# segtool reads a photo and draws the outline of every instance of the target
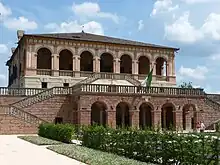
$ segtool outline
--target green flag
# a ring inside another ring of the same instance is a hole
[[[153,73],[153,67],[147,77],[146,83],[146,87],[150,87],[151,85]]]

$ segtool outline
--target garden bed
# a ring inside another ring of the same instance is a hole
[[[113,154],[92,149],[85,147],[80,146],[73,144],[65,144],[61,145],[53,146],[46,147],[49,149],[57,153],[64,155],[82,162],[91,165],[150,165],[149,163],[141,162],[131,159],[130,159]]]
[[[55,145],[62,144],[62,142],[57,141],[53,140],[38,136],[19,136],[17,137],[21,139],[37,145]]]

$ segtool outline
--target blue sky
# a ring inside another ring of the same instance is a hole
[[[1,25],[0,38],[0,86],[7,86],[7,70],[5,63],[11,54],[10,48],[16,45],[16,29],[23,29],[27,33],[67,32],[76,32],[81,31],[83,24],[85,32],[101,34],[158,44],[178,47],[181,49],[176,56],[176,73],[178,83],[191,81],[194,86],[203,88],[208,92],[220,93],[220,77],[218,73],[220,66],[220,9],[220,0],[128,0],[93,0],[89,1],[77,0],[67,0],[63,1],[57,0],[50,1],[40,0],[21,0],[17,1],[13,0],[0,0]]]

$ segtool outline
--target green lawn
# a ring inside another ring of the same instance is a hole
[[[141,162],[131,159],[126,158],[124,157],[109,153],[96,150],[85,147],[80,146],[73,144],[65,144],[61,145],[52,146],[46,147],[51,150],[60,154],[64,155],[82,162],[91,165],[150,165],[149,163]]]
[[[62,144],[62,142],[57,141],[53,140],[38,136],[18,136],[18,138],[22,139],[31,143],[38,145],[55,145]]]

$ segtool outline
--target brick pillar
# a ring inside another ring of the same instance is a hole
[[[152,123],[153,121],[152,125],[153,123],[153,127],[158,128],[159,127],[160,129],[161,125],[161,110],[154,110],[153,114],[153,118]]]
[[[80,122],[77,122],[81,125],[85,125],[86,126],[91,124],[91,111],[92,110],[83,108],[79,110],[78,113],[78,121]]]
[[[173,111],[174,120],[175,126],[175,127],[177,131],[182,130],[183,126],[182,120],[183,121],[182,115],[182,111],[180,110],[175,110],[177,111]]]
[[[116,111],[114,110],[110,110],[112,111],[107,111],[107,125],[112,128],[116,128]]]
[[[129,110],[130,119],[130,123],[131,127],[135,128],[139,128],[139,110],[131,110],[130,112]]]

